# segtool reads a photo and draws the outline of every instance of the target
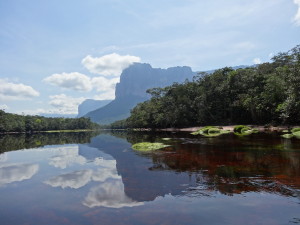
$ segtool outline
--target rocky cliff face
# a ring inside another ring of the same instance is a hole
[[[174,67],[166,69],[152,68],[150,64],[135,63],[131,66],[123,71],[120,78],[120,82],[116,86],[116,99],[121,97],[128,96],[137,96],[147,98],[149,97],[146,92],[146,90],[151,88],[158,87],[163,87],[168,86],[176,82],[181,83],[188,79],[192,79],[195,74],[190,67]]]
[[[101,124],[106,124],[111,123],[117,120],[124,119],[130,115],[130,110],[135,107],[137,103],[143,102],[151,97],[146,93],[147,88],[148,89],[156,87],[163,87],[171,85],[175,82],[182,83],[187,79],[191,80],[195,74],[190,67],[174,67],[166,69],[152,68],[150,64],[135,63],[123,71],[120,78],[120,82],[116,86],[116,92],[115,90],[116,99],[111,102],[105,106],[97,109],[86,114],[85,117],[90,117],[93,122],[97,122]]]
[[[113,100],[99,100],[87,99],[81,103],[78,107],[78,116],[76,117],[81,117],[90,112],[97,109],[102,107],[106,105],[112,101]]]

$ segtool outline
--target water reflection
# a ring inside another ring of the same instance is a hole
[[[117,141],[110,137],[99,136],[92,139],[90,146],[101,149],[115,158],[117,162],[118,171],[122,176],[125,187],[125,193],[133,199],[137,201],[151,201],[160,196],[164,196],[169,193],[173,195],[198,195],[211,196],[211,193],[221,193],[227,195],[240,194],[248,192],[267,192],[290,196],[299,196],[300,182],[300,144],[299,140],[289,140],[281,139],[278,135],[268,134],[239,138],[233,135],[216,138],[204,138],[192,137],[179,138],[174,134],[167,134],[172,140],[165,141],[161,138],[166,136],[166,134],[154,134],[131,135],[127,133],[125,135],[128,141],[132,144],[141,141],[152,141],[164,142],[172,146],[161,151],[153,152],[149,154],[141,154],[127,150],[131,145],[127,143],[122,143],[121,138]],[[118,133],[114,136],[124,138],[124,133]],[[109,145],[109,142],[114,142],[113,146]]]
[[[89,143],[91,138],[97,135],[99,132],[77,132],[71,133],[63,132],[61,133],[48,133],[24,134],[16,134],[4,135],[0,134],[0,153],[3,152],[15,150],[26,149],[41,147],[48,145],[70,144]]]
[[[58,168],[64,169],[73,164],[77,164],[84,165],[86,162],[86,158],[82,157],[84,156],[79,155],[79,147],[77,146],[66,146],[68,147],[63,147],[53,148],[52,151],[55,152],[55,155],[49,159],[49,165],[51,165]]]
[[[113,208],[117,208],[138,206],[144,204],[141,202],[137,202],[128,197],[125,193],[122,178],[118,173],[116,166],[117,166],[116,160],[111,156],[95,148],[93,148],[83,145],[76,146],[62,146],[46,149],[51,151],[52,155],[49,160],[49,165],[56,167],[63,171],[67,168],[71,167],[76,169],[81,168],[87,168],[82,170],[78,170],[54,176],[44,182],[44,183],[53,187],[65,189],[66,188],[79,189],[91,183],[92,184],[90,189],[82,202],[83,205],[92,208],[98,206]]]
[[[265,224],[274,224],[277,220],[279,224],[287,224],[298,216],[300,199],[299,195],[300,183],[300,140],[284,140],[275,136],[256,136],[241,138],[232,136],[220,137],[215,139],[194,137],[187,134],[137,134],[117,133],[116,135],[102,134],[92,138],[87,144],[54,145],[20,151],[11,151],[0,155],[0,191],[1,195],[0,208],[0,224],[199,224],[199,220],[205,224],[251,224],[253,216],[258,219],[252,223],[256,225],[258,220]],[[146,154],[132,151],[131,144],[143,141],[162,142],[171,146],[164,149]],[[17,210],[19,217],[13,216]],[[172,139],[162,139],[167,137]]]
[[[38,172],[39,168],[39,165],[37,164],[11,164],[9,165],[5,165],[0,167],[0,186],[6,184],[12,183],[13,182],[27,180],[29,179]]]
[[[95,187],[91,188],[86,198],[84,199],[83,204],[88,207],[93,208],[91,207],[101,206],[105,207],[114,208],[131,207],[143,205],[143,203],[134,201],[125,194],[124,189],[124,185],[121,179],[112,179],[114,180],[109,180]]]
[[[92,170],[84,170],[80,171],[77,171],[61,175],[53,177],[45,182],[45,184],[48,184],[53,187],[59,187],[64,188],[68,187],[72,188],[77,189],[84,186],[88,183],[90,182],[92,174]]]
[[[0,163],[2,163],[6,161],[7,161],[7,154],[5,153],[1,154],[0,155]]]

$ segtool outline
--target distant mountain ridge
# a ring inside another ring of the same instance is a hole
[[[139,103],[149,99],[150,97],[146,92],[146,90],[151,88],[158,87],[163,87],[168,86],[176,82],[181,83],[185,81],[186,79],[191,80],[197,74],[192,71],[190,67],[185,66],[181,67],[172,67],[167,69],[153,68],[150,64],[142,63],[135,63],[123,71],[120,77],[120,83],[117,84],[115,92],[116,98],[111,102],[105,106],[99,108],[84,115],[84,117],[90,117],[92,121],[102,124],[108,124],[113,122],[119,120],[127,118],[130,114],[130,110],[136,106]]]

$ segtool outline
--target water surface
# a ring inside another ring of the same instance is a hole
[[[50,134],[30,136],[22,135],[0,137],[0,224],[106,224],[225,224],[300,224],[300,139],[283,139],[277,134],[255,134],[244,137],[239,137],[229,134],[214,138],[197,137],[184,133],[120,133],[90,134]],[[132,144],[142,141],[162,142],[171,146],[145,155],[131,149]]]

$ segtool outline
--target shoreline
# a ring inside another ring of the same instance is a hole
[[[284,130],[288,130],[300,126],[290,126],[286,125],[278,126],[270,126],[252,125],[246,125],[249,126],[249,127],[257,129],[262,132],[267,131],[275,131],[280,132]],[[178,131],[187,132],[194,132],[206,126],[199,126],[197,127],[178,128],[170,128],[158,129],[161,131],[169,131],[174,132]],[[236,125],[227,125],[225,126],[215,126],[217,127],[224,130],[228,130],[233,131],[235,126],[238,126]]]

